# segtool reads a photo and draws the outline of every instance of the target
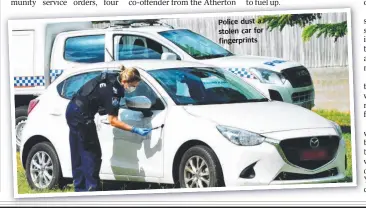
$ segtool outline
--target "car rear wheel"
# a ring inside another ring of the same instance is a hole
[[[179,168],[179,183],[182,188],[196,188],[217,187],[222,186],[222,176],[221,167],[217,158],[214,152],[209,147],[200,145],[189,148],[184,154],[181,160]]]
[[[26,174],[28,183],[32,189],[40,190],[51,189],[56,188],[60,181],[61,171],[59,160],[55,151],[50,142],[42,142],[33,146],[29,153],[27,157],[26,164]]]
[[[17,153],[20,149],[21,139],[21,134],[22,132],[27,119],[28,113],[28,107],[26,106],[20,106],[15,109],[15,123],[16,141],[16,147]]]

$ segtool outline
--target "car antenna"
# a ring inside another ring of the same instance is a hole
[[[105,49],[112,60],[115,61],[114,57],[113,56],[107,48],[105,48]]]

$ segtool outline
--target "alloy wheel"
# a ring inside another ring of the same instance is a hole
[[[50,184],[52,180],[53,176],[53,162],[51,158],[47,153],[43,151],[40,151],[33,155],[31,162],[30,171],[32,180],[36,187],[42,189],[47,188]]]
[[[187,162],[184,169],[184,178],[185,186],[189,188],[202,188],[209,187],[210,185],[210,174],[209,169],[207,163],[202,157],[198,156],[192,156]]]

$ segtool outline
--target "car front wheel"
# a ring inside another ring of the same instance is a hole
[[[40,190],[51,189],[55,188],[58,183],[59,183],[60,179],[61,171],[58,158],[56,153],[53,147],[49,142],[44,142],[34,145],[27,156],[26,165],[26,174],[28,183],[32,189]]]
[[[217,158],[213,150],[206,146],[200,145],[189,148],[184,154],[181,160],[179,170],[179,183],[182,188],[196,188],[217,187],[222,186],[222,174],[221,167]]]

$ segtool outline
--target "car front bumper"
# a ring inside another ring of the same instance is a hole
[[[234,148],[230,148],[230,154],[223,157],[220,156],[220,161],[222,165],[225,184],[227,187],[234,186],[263,185],[277,185],[298,184],[321,183],[328,183],[342,180],[346,177],[345,173],[346,165],[346,152],[343,138],[340,138],[338,148],[333,158],[326,164],[316,169],[312,170],[300,167],[290,163],[284,155],[279,144],[279,140],[272,139],[268,139],[263,143],[259,145],[250,147],[236,146]],[[247,172],[251,167],[255,177],[243,177],[243,173]],[[283,174],[289,175],[289,178],[282,178]]]
[[[315,95],[314,86],[312,85],[304,87],[294,88],[293,88],[291,84],[287,81],[283,85],[269,84],[260,83],[259,80],[255,79],[244,79],[250,83],[268,97],[272,99],[276,98],[275,100],[286,102],[301,106],[305,108],[310,109],[315,106]]]

